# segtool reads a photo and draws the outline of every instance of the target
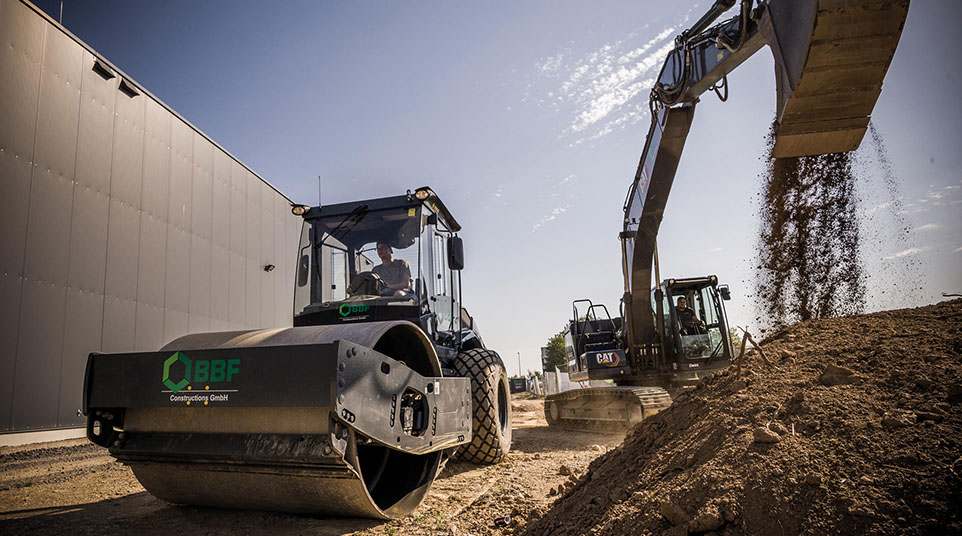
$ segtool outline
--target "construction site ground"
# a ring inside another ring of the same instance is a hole
[[[397,521],[329,519],[273,513],[228,511],[171,505],[146,494],[129,470],[83,439],[0,450],[0,533],[9,534],[191,533],[364,535],[507,534],[534,536],[572,535],[705,534],[736,536],[758,534],[962,534],[962,332],[962,299],[924,307],[802,322],[774,333],[761,343],[765,353],[755,352],[676,399],[672,406],[631,429],[627,438],[547,428],[541,400],[524,395],[513,398],[514,443],[507,462],[484,468],[462,463],[449,464],[416,514]]]
[[[508,460],[500,465],[483,467],[459,462],[449,463],[421,507],[412,516],[396,521],[323,518],[263,512],[242,512],[172,505],[148,495],[128,468],[114,461],[104,450],[83,439],[0,448],[0,534],[98,534],[118,532],[149,534],[193,533],[363,535],[495,534],[510,533],[530,511],[556,500],[555,490],[583,474],[591,460],[620,444],[624,435],[604,435],[548,429],[544,417],[542,400],[524,395],[513,395],[513,444]],[[503,527],[504,520],[495,521],[509,515],[512,521]]]

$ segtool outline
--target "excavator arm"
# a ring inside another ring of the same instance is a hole
[[[627,345],[635,356],[659,352],[659,343],[650,299],[655,242],[669,194],[700,96],[711,89],[724,101],[728,95],[727,74],[768,44],[775,59],[776,91],[776,112],[774,156],[778,158],[845,152],[859,147],[907,16],[909,0],[755,0],[741,0],[736,16],[717,24],[712,23],[736,4],[736,0],[718,0],[694,25],[677,37],[650,95],[651,123],[640,162],[624,203],[624,225],[619,237],[622,243],[624,287],[623,304]]]

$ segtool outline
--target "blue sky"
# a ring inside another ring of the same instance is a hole
[[[600,1],[464,2],[153,2],[65,0],[64,25],[295,201],[315,204],[319,174],[325,203],[391,195],[425,184],[432,185],[463,224],[467,266],[463,274],[465,305],[478,321],[488,346],[500,351],[513,374],[520,351],[525,370],[539,367],[539,347],[566,323],[572,299],[589,297],[615,311],[622,291],[618,234],[621,227],[621,207],[648,130],[647,95],[673,37],[693,22],[712,2]],[[955,1],[915,1],[873,117],[899,188],[885,188],[885,169],[868,137],[859,150],[863,248],[860,252],[868,273],[868,307],[874,310],[936,302],[942,291],[962,292],[962,108],[959,103],[962,5]],[[707,93],[699,105],[658,239],[664,277],[716,274],[733,288],[728,310],[733,325],[753,326],[755,315],[750,298],[764,138],[774,113],[773,60],[765,48],[729,77],[731,96],[726,104]],[[59,1],[37,3],[57,19]],[[910,233],[894,236],[901,223]]]

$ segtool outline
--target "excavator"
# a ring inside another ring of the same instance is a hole
[[[649,96],[651,123],[640,161],[624,202],[623,228],[620,234],[624,288],[618,317],[612,318],[605,305],[577,299],[565,335],[568,377],[577,382],[604,381],[606,385],[573,390],[546,396],[545,413],[549,425],[588,430],[624,430],[669,406],[674,394],[693,386],[703,377],[732,363],[732,344],[723,301],[730,298],[730,290],[714,276],[660,279],[656,239],[676,171],[700,96],[711,90],[724,102],[728,96],[728,74],[767,44],[774,56],[776,84],[775,158],[790,158],[852,151],[860,145],[898,43],[909,7],[909,0],[717,0],[695,24],[677,36]],[[734,17],[715,23],[738,3]]]

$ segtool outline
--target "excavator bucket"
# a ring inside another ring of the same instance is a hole
[[[388,519],[405,515],[418,506],[440,470],[443,452],[471,441],[471,392],[468,378],[442,377],[438,358],[429,341],[415,325],[405,322],[377,322],[353,325],[323,326],[188,335],[172,342],[159,352],[89,356],[85,380],[84,408],[88,417],[87,436],[95,443],[108,448],[111,455],[129,466],[147,491],[167,502],[221,507]]]
[[[763,17],[760,27],[774,54],[776,67],[777,113],[775,157],[793,157],[852,151],[858,147],[866,131],[870,116],[881,91],[882,82],[895,52],[908,11],[909,0],[774,0],[766,4],[771,17]]]

